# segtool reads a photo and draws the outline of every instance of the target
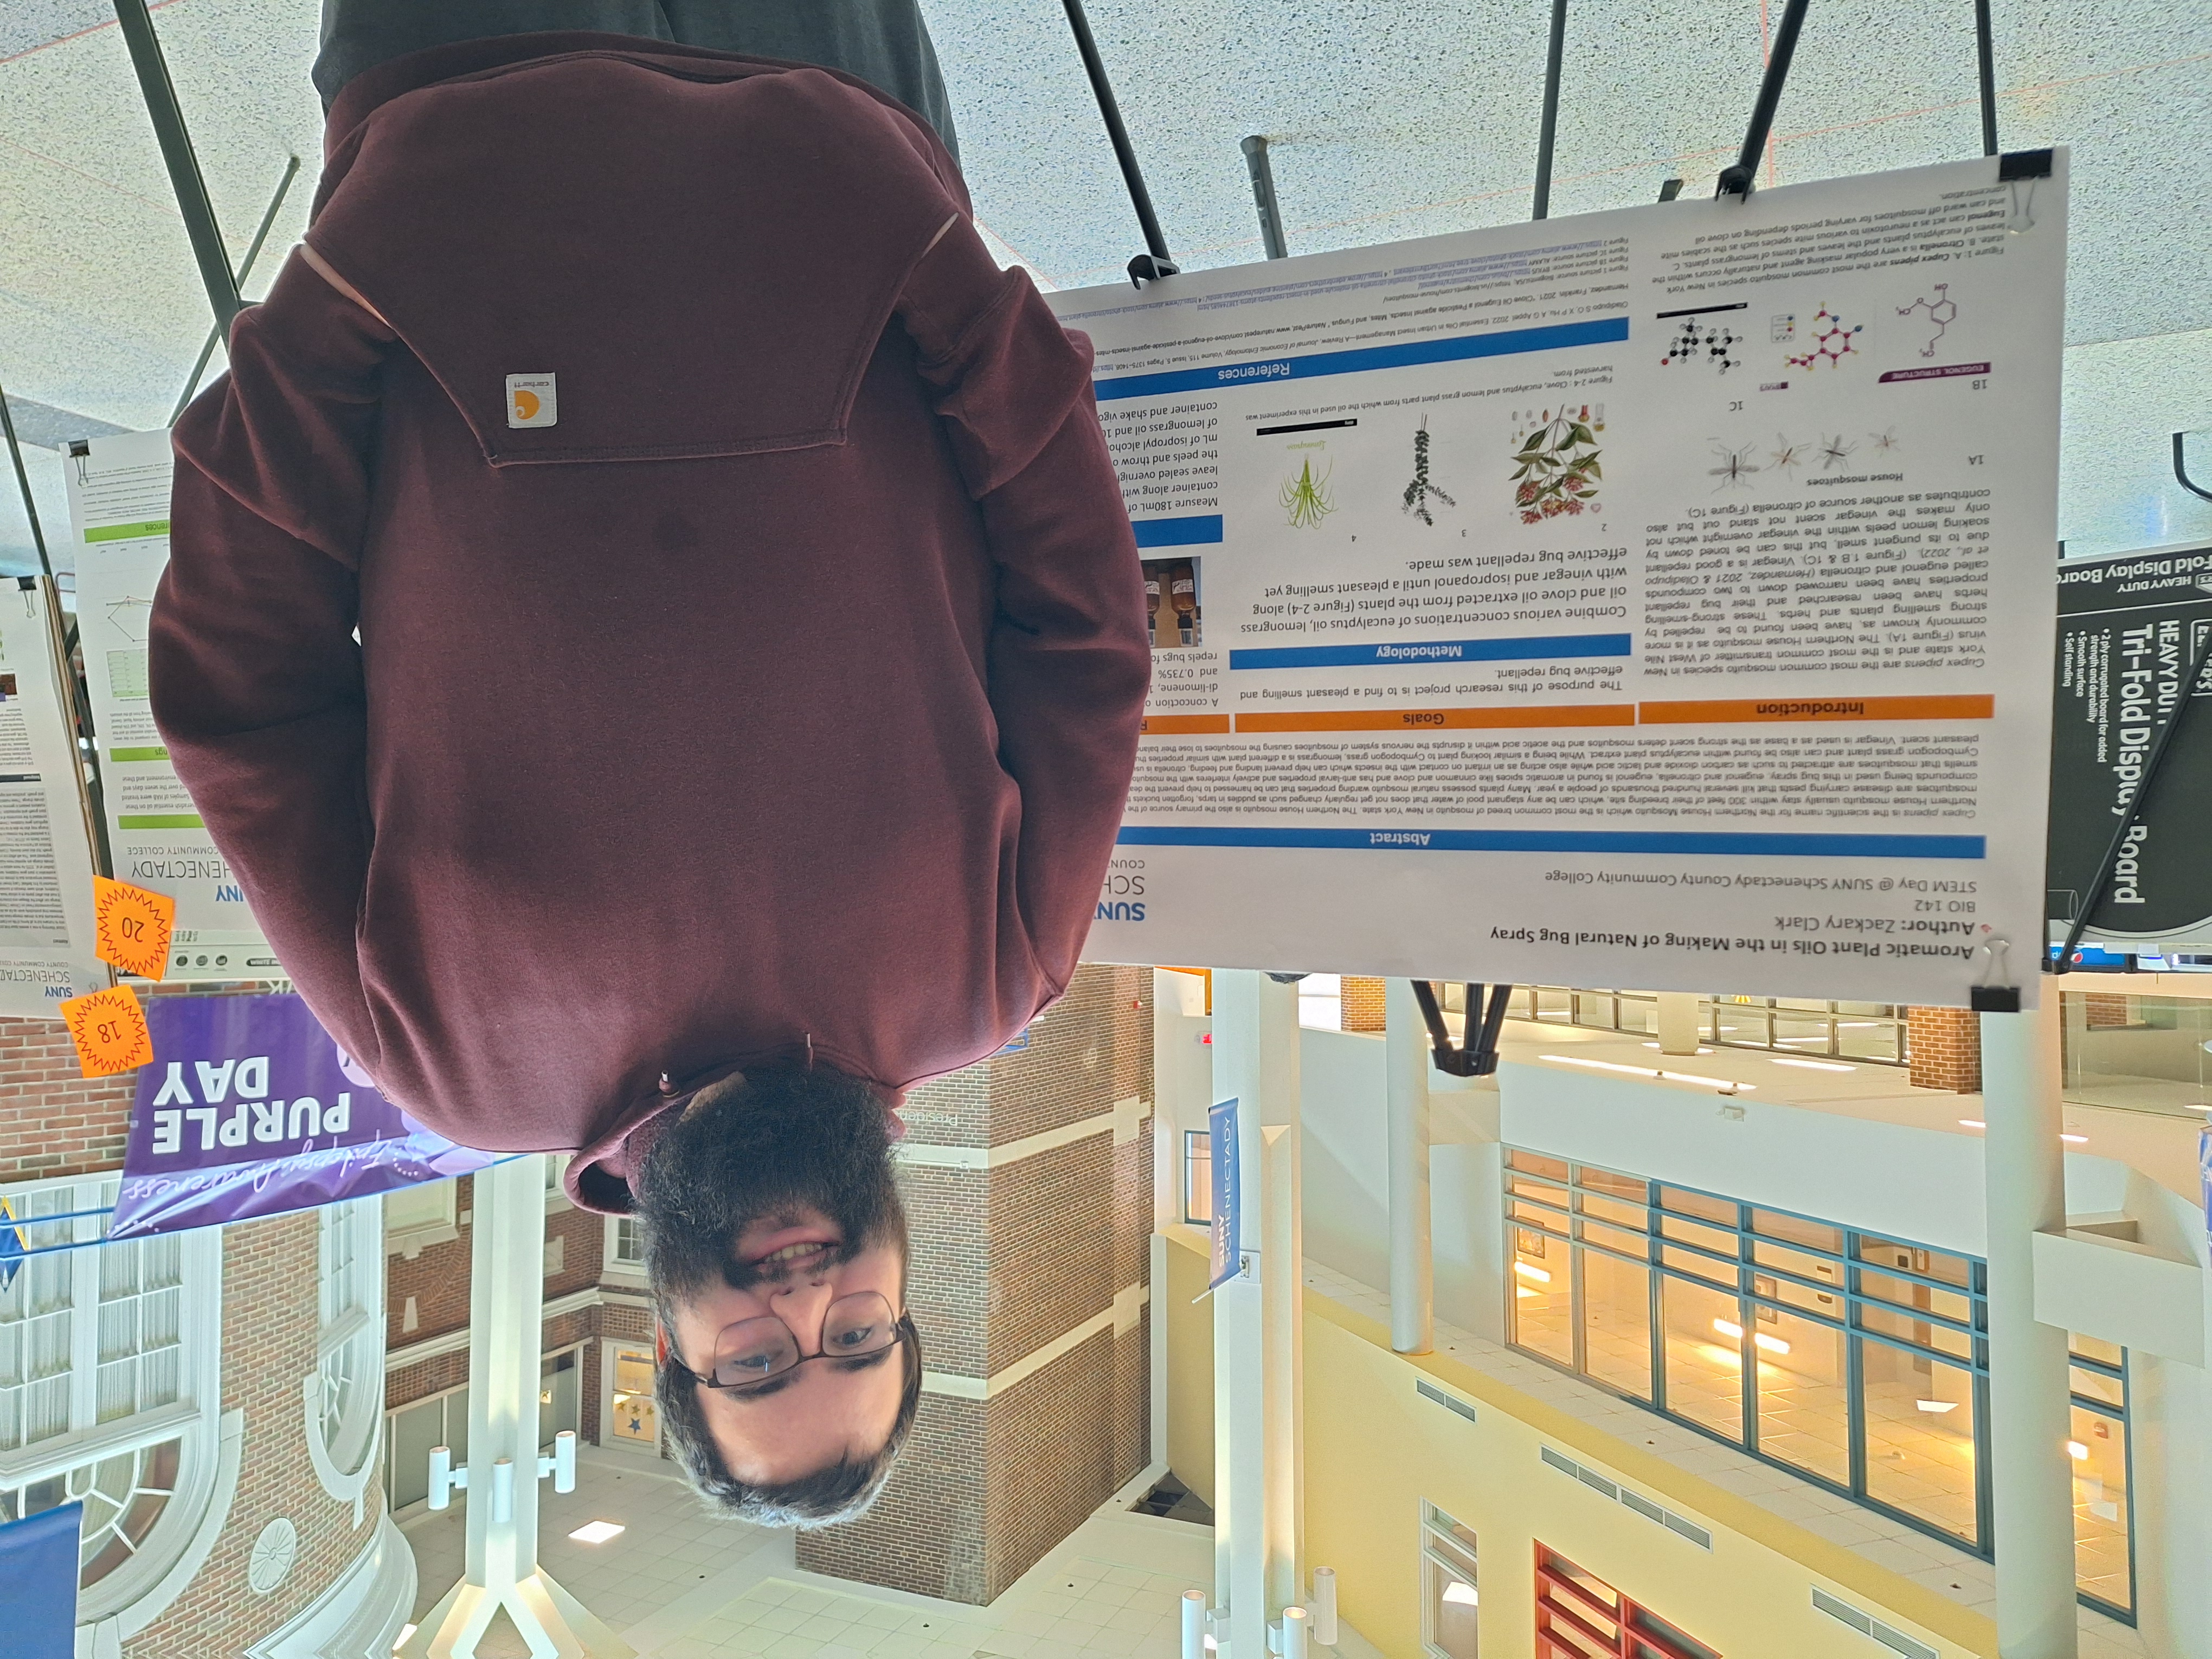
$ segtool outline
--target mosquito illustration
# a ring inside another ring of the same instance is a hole
[[[1893,425],[1881,432],[1869,434],[1869,439],[1877,452],[1887,453],[1894,451],[1899,446]]]
[[[1822,440],[1819,452],[1822,458],[1822,470],[1825,471],[1844,464],[1856,450],[1857,445],[1846,442],[1841,434],[1837,434],[1834,437]]]
[[[1794,477],[1795,469],[1806,463],[1808,445],[1790,441],[1784,434],[1778,434],[1776,448],[1770,453],[1773,469]]]
[[[1753,446],[1731,447],[1717,444],[1713,446],[1713,454],[1721,460],[1721,465],[1708,470],[1708,474],[1722,481],[1714,487],[1715,494],[1725,489],[1747,488],[1748,476],[1762,470],[1749,459]]]

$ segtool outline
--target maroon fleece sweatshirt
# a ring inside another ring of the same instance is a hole
[[[179,422],[171,564],[152,612],[152,705],[178,769],[306,1002],[392,1097],[443,1134],[483,1150],[579,1150],[569,1188],[594,1208],[626,1208],[630,1133],[723,1070],[808,1056],[895,1091],[990,1054],[1063,991],[1086,933],[1132,769],[1148,668],[1139,566],[1090,393],[1088,346],[983,249],[955,167],[924,123],[861,83],[828,71],[607,35],[532,35],[436,48],[365,73],[338,100],[308,244],[378,314],[344,297],[297,257],[232,330],[229,372]],[[529,377],[552,424],[514,425],[507,377]]]

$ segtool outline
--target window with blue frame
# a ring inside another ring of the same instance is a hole
[[[1512,1236],[1510,1332],[1516,1346],[1799,1474],[1985,1556],[1991,1553],[1985,1416],[1989,1381],[1984,1264],[1980,1260],[1633,1176],[1515,1150],[1507,1154],[1506,1201]],[[2073,1380],[2078,1590],[2095,1606],[2131,1620],[2133,1606],[2125,1354],[2110,1345],[2075,1338]]]

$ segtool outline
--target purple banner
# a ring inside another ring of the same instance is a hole
[[[107,1237],[120,1239],[268,1216],[379,1194],[486,1167],[496,1156],[462,1148],[422,1126],[380,1094],[365,1072],[337,1048],[296,994],[246,997],[155,997],[147,1007],[155,1058],[141,1070],[120,1188]]]

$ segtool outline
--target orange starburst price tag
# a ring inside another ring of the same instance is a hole
[[[96,957],[129,973],[156,981],[165,976],[176,905],[173,897],[95,875]]]
[[[60,1002],[59,1008],[77,1052],[83,1076],[89,1078],[107,1076],[137,1068],[153,1060],[154,1050],[143,1007],[130,989],[120,986]]]

